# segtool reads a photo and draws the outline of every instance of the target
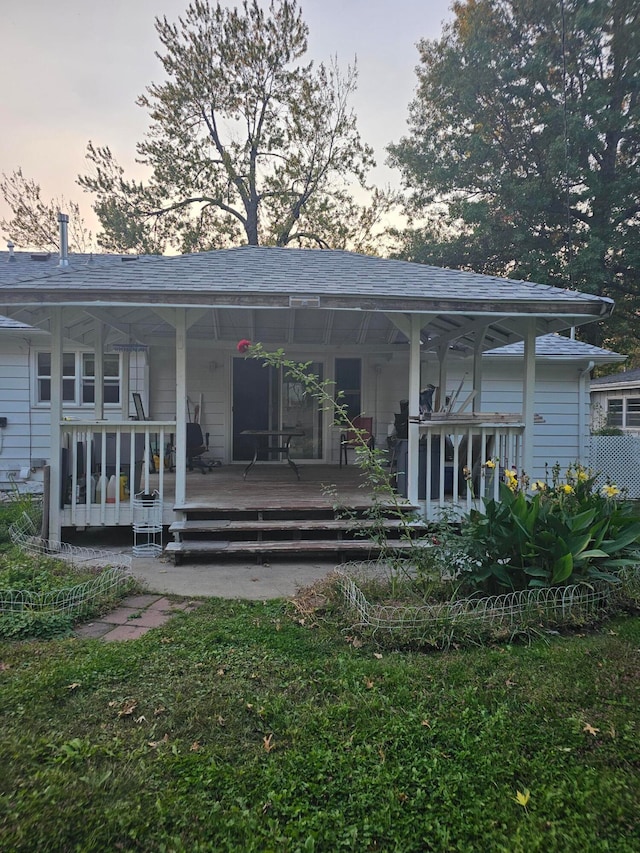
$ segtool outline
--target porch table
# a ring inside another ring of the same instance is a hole
[[[295,437],[304,437],[305,433],[294,428],[290,429],[278,430],[244,430],[239,434],[253,437],[254,441],[254,457],[246,467],[243,474],[244,480],[258,460],[258,456],[261,451],[269,454],[277,454],[283,457],[284,459],[294,471],[298,480],[300,480],[299,470],[295,463],[290,456],[290,446],[291,440]],[[260,438],[267,438],[267,447],[260,447]],[[277,439],[278,443],[274,445],[269,444],[272,439]]]

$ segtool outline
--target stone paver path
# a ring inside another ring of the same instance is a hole
[[[126,597],[118,608],[102,616],[99,620],[76,627],[74,634],[80,638],[100,638],[106,641],[114,641],[136,639],[152,629],[163,625],[176,613],[184,611],[189,612],[197,608],[203,602],[197,601],[172,602],[167,598],[160,595],[144,594]]]

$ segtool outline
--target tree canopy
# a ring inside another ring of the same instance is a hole
[[[60,197],[46,201],[42,199],[40,185],[33,180],[25,177],[20,168],[9,175],[3,173],[0,182],[0,193],[11,210],[12,218],[0,220],[0,229],[20,248],[50,251],[59,251],[59,232],[58,213],[62,211],[70,215],[68,234],[69,238],[69,250],[77,252],[86,252],[92,250],[92,235],[87,227],[77,204]]]
[[[640,3],[636,0],[462,0],[453,6],[455,16],[440,39],[419,42],[418,91],[410,106],[408,135],[389,147],[390,163],[401,169],[413,226],[403,237],[402,255],[409,259],[550,283],[612,297],[618,302],[613,324],[602,330],[587,326],[583,331],[595,342],[607,340],[620,346],[638,346],[639,275],[640,145]]]
[[[307,49],[308,29],[294,0],[272,0],[267,13],[253,0],[234,10],[202,0],[194,0],[175,24],[158,17],[154,23],[163,49],[157,53],[167,79],[149,85],[137,103],[149,112],[150,128],[137,147],[139,161],[150,169],[148,181],[129,180],[109,149],[89,143],[87,153],[92,172],[79,178],[82,187],[96,194],[95,210],[105,231],[99,238],[105,249],[161,251],[170,245],[185,252],[242,243],[254,244],[334,246],[361,242],[364,249],[374,221],[389,202],[384,193],[375,192],[368,208],[354,201],[351,184],[365,186],[366,173],[373,164],[372,150],[361,141],[349,100],[357,84],[355,65],[342,74],[335,62],[317,65],[302,62]]]

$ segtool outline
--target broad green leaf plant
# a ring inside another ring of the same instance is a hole
[[[473,585],[492,591],[530,587],[543,587],[598,580],[616,581],[615,572],[640,559],[640,522],[634,518],[631,504],[623,499],[619,489],[610,482],[598,489],[594,472],[576,463],[561,474],[560,465],[555,465],[545,480],[529,484],[526,478],[518,478],[514,471],[505,471],[505,482],[501,482],[499,500],[485,498],[483,510],[472,509],[460,526],[459,544],[466,556],[461,574]]]

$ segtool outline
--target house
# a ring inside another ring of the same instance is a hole
[[[0,315],[0,490],[18,487],[21,492],[42,492],[44,468],[50,458],[50,414],[47,367],[51,351],[50,334],[43,329]],[[95,368],[93,347],[79,340],[65,339],[63,409],[65,419],[78,418],[94,401],[93,389]],[[59,268],[59,256],[48,252],[17,252],[0,253],[0,283],[10,286],[22,280],[47,276]],[[114,338],[105,356],[106,372],[116,375],[105,379],[117,396],[105,402],[105,418],[122,418],[123,410],[119,398],[121,390],[126,391],[127,381],[122,381],[121,366],[122,356],[118,354],[118,339]],[[144,354],[134,352],[128,358],[129,365],[128,386],[131,392],[140,392],[146,400],[146,372]],[[123,263],[121,255],[71,254],[68,261],[76,268]]]
[[[432,519],[445,500],[463,506],[469,502],[451,471],[477,461],[478,441],[504,465],[536,474],[546,453],[535,442],[543,432],[542,398],[536,394],[536,338],[610,316],[612,300],[548,286],[337,251],[248,246],[175,257],[142,257],[128,262],[65,263],[41,272],[0,277],[0,313],[11,320],[48,332],[51,356],[32,375],[32,402],[50,415],[49,432],[50,495],[64,497],[49,502],[50,536],[56,541],[63,527],[131,523],[130,500],[119,494],[111,505],[90,499],[89,478],[96,463],[95,436],[100,436],[97,465],[104,468],[109,437],[114,436],[111,464],[116,471],[126,467],[132,482],[141,436],[146,461],[157,454],[160,470],[152,484],[145,464],[143,488],[158,487],[165,523],[185,517],[196,480],[187,477],[187,425],[197,411],[212,454],[226,465],[251,461],[255,431],[298,433],[291,446],[303,483],[305,467],[330,466],[339,460],[339,432],[333,427],[333,413],[309,399],[282,372],[242,356],[236,346],[241,339],[261,342],[267,350],[283,348],[291,359],[311,364],[314,373],[335,383],[352,415],[363,411],[373,417],[377,445],[383,446],[401,399],[407,399],[406,492],[409,501]],[[95,354],[93,376],[65,375],[69,343]],[[567,353],[546,356],[539,352],[540,370],[554,374],[562,364],[580,397],[579,369]],[[144,389],[147,421],[131,421],[132,357],[143,360],[138,388]],[[453,458],[426,452],[427,480],[438,485],[420,498],[420,452],[446,438],[454,449]],[[85,377],[93,387],[78,403],[78,415],[66,416],[64,402],[72,384],[81,389]],[[420,390],[427,381],[437,387],[432,417],[420,417]],[[169,483],[164,448],[175,446],[175,479]],[[580,413],[569,455],[580,451]],[[578,360],[584,372],[596,352],[583,352]],[[117,383],[115,361],[104,356],[118,353]],[[601,350],[598,358],[618,358]]]
[[[590,382],[592,421],[593,429],[596,431],[608,428],[620,429],[626,435],[640,436],[640,368],[599,377]]]

